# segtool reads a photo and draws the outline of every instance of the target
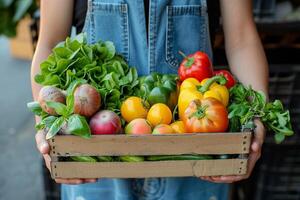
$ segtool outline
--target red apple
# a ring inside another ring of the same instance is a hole
[[[121,121],[117,114],[112,111],[108,110],[103,110],[98,112],[91,118],[90,123],[91,133],[95,135],[102,134],[116,134],[120,133],[122,129],[121,126]]]

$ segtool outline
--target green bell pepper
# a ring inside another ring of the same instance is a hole
[[[152,73],[152,74],[140,78],[139,81],[140,82],[139,93],[141,97],[146,99],[150,104],[151,105],[158,103],[162,103],[168,105],[173,110],[177,103],[177,95],[178,97],[177,90],[177,84],[178,76],[174,74],[167,74],[163,75],[158,73]]]

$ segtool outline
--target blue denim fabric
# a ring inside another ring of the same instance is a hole
[[[197,178],[187,177],[180,178],[158,178],[136,179],[99,179],[96,183],[92,183],[80,185],[62,185],[62,199],[65,200],[224,200],[228,199],[228,185],[224,184],[216,184],[204,181]]]
[[[137,68],[140,75],[150,74],[150,72],[173,73],[177,73],[178,64],[182,58],[178,53],[179,50],[187,54],[193,53],[198,50],[202,50],[212,57],[208,26],[208,17],[206,4],[206,0],[150,0],[149,12],[148,37],[147,38],[143,0],[89,0],[88,5],[88,10],[85,23],[84,30],[87,34],[88,40],[92,44],[100,39],[103,40],[109,40],[115,43],[117,51],[123,55],[130,65]],[[105,200],[226,200],[228,197],[228,184],[216,184],[203,181],[197,178],[187,177],[177,178],[158,178],[136,179],[101,179],[96,183],[86,184],[73,186],[69,185],[62,185],[62,200]]]
[[[144,75],[151,72],[172,73],[177,73],[178,64],[182,58],[178,51],[182,51],[187,54],[193,53],[197,50],[205,51],[211,58],[212,56],[208,25],[208,17],[206,4],[206,0],[151,0],[149,8],[149,33],[147,38],[143,0],[89,0],[85,25],[83,30],[87,33],[89,43],[94,43],[100,39],[105,40],[110,40],[115,43],[117,51],[124,56],[131,66],[137,67],[139,74]]]

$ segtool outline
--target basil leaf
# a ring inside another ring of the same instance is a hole
[[[48,101],[50,102],[46,102],[46,105],[49,107],[54,109],[56,113],[63,116],[67,116],[68,113],[66,105],[63,104],[59,102],[54,102]]]
[[[77,114],[72,114],[68,120],[68,129],[67,131],[75,135],[80,136],[84,138],[89,138],[91,137],[91,133],[90,128],[85,118],[84,117]]]
[[[44,127],[50,128],[51,128],[51,127],[55,121],[58,117],[53,116],[49,116],[45,118],[42,120],[42,123],[46,126]]]
[[[33,101],[35,102],[31,102],[27,103],[27,107],[36,115],[38,116],[42,116],[41,115],[43,111],[40,105],[37,101]]]
[[[55,136],[59,131],[63,125],[64,119],[63,117],[60,117],[56,119],[50,128],[46,135],[46,138],[47,140]]]
[[[45,124],[42,122],[41,122],[37,124],[36,123],[35,128],[37,130],[41,130],[45,128]]]
[[[68,96],[67,97],[67,101],[66,99],[67,105],[67,115],[71,115],[74,111],[74,95],[73,94]]]

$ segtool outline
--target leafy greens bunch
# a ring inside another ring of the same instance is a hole
[[[42,85],[52,85],[64,90],[68,88],[73,81],[80,80],[86,80],[90,84],[94,86],[101,95],[102,105],[102,109],[109,109],[119,114],[119,111],[122,100],[133,94],[139,82],[136,69],[129,67],[127,63],[122,56],[116,54],[116,50],[114,44],[109,41],[100,41],[94,44],[88,44],[84,34],[81,34],[73,39],[68,38],[63,42],[57,45],[47,59],[40,64],[41,73],[35,76],[35,81]]]
[[[230,97],[231,103],[229,107],[230,131],[240,131],[242,127],[253,127],[253,122],[254,118],[260,118],[262,122],[267,128],[275,133],[275,141],[280,144],[285,138],[286,136],[290,136],[294,133],[291,126],[290,115],[288,110],[284,110],[283,106],[280,100],[276,100],[272,102],[267,103],[265,95],[261,92],[257,92],[250,87],[246,87],[241,84],[237,84],[232,88],[230,90]]]

